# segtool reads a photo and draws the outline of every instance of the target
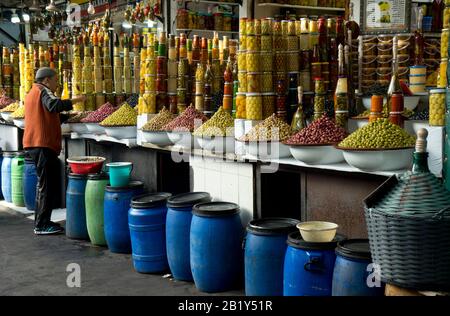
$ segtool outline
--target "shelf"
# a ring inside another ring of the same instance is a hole
[[[123,144],[130,148],[138,146],[137,145],[137,143],[136,138],[124,139],[118,139],[104,135],[84,134],[80,134],[73,132],[70,135],[72,139],[92,139],[97,141],[98,142],[104,141]]]
[[[203,29],[176,29],[177,32],[189,32],[193,31],[198,32],[204,32],[213,33],[215,32],[227,34],[239,34],[239,32],[227,31],[219,31]]]
[[[233,6],[239,6],[242,4],[238,3],[234,3],[224,2],[216,1],[198,0],[186,0],[185,2],[201,3],[210,4],[226,5]]]
[[[291,8],[309,10],[325,11],[338,12],[345,12],[345,8],[322,7],[307,6],[291,5],[287,4],[269,3],[259,3],[258,6],[263,7],[274,7]]]

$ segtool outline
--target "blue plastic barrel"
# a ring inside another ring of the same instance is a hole
[[[143,193],[143,183],[139,181],[131,181],[128,187],[117,187],[107,186],[105,190],[104,207],[104,226],[106,242],[111,252],[116,253],[131,253],[131,243],[130,232],[128,222],[128,211],[129,211],[132,198]]]
[[[221,292],[240,287],[240,282],[242,282],[243,270],[243,253],[242,248],[243,230],[239,214],[239,206],[233,203],[219,202],[212,202],[198,204],[193,207],[193,213],[190,236],[190,258],[192,274],[196,287],[203,292]]]
[[[284,265],[284,271],[283,292],[284,296],[331,296],[332,292],[332,284],[334,264],[336,259],[335,250],[339,237],[335,238],[332,242],[319,243],[313,242],[305,242],[301,237],[300,232],[294,232],[289,235]]]
[[[373,270],[369,243],[369,239],[352,239],[339,242],[336,251],[336,259],[333,276],[332,296],[384,296],[384,286],[377,275],[377,271]]]
[[[66,193],[66,235],[68,238],[77,239],[89,240],[86,222],[85,199],[85,191],[87,180],[87,175],[72,174],[68,175],[68,185]]]
[[[11,166],[12,160],[15,156],[15,152],[3,152],[3,159],[1,167],[1,188],[3,196],[6,202],[12,203],[11,181]]]
[[[298,220],[286,218],[265,218],[251,221],[247,227],[247,234],[245,242],[245,292],[247,296],[283,296],[283,281],[284,261],[287,245],[287,240],[288,234],[297,230],[296,226],[299,222]]]
[[[166,247],[166,233],[165,229],[166,225],[167,208],[166,203],[171,194],[163,192],[146,194],[133,198],[131,202],[131,207],[128,214],[128,220],[131,239],[133,263],[136,271],[142,273],[154,273],[163,272],[169,269],[167,260]]]
[[[3,160],[3,153],[0,148],[0,200],[4,199],[3,198],[3,194],[1,188],[2,179],[1,179],[2,177],[1,176],[2,172],[1,174],[1,168]]]
[[[211,201],[211,197],[209,193],[203,192],[192,192],[190,193],[185,193],[174,196],[168,199],[167,204],[168,208],[166,224],[166,243],[168,263],[174,279],[185,281],[193,281],[193,279],[190,264],[190,229],[192,217],[192,209],[195,204],[207,202]]]
[[[37,181],[38,182],[35,165],[32,159],[27,157],[25,160],[24,173],[23,177],[24,199],[25,205],[28,210],[35,210],[36,206]]]

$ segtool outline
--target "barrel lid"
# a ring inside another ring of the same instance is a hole
[[[84,174],[80,174],[70,173],[68,177],[72,179],[87,179],[88,176]]]
[[[290,234],[289,234],[287,243],[288,245],[298,249],[309,250],[334,250],[336,247],[338,242],[345,239],[345,237],[341,235],[338,234],[331,242],[307,242],[303,240],[299,231],[297,231]]]
[[[185,208],[194,206],[195,204],[208,202],[211,201],[211,197],[209,193],[205,192],[191,192],[189,193],[185,193],[174,196],[168,199],[167,203],[168,207],[173,208]]]
[[[288,234],[297,230],[296,226],[300,221],[295,219],[287,218],[282,218],[274,217],[272,218],[266,218],[258,219],[250,221],[247,227],[247,231],[253,233],[260,235]]]
[[[121,192],[126,191],[139,189],[143,189],[144,185],[142,181],[130,181],[129,185],[128,186],[120,187],[106,186],[105,190],[109,192]]]
[[[368,239],[351,239],[347,240],[339,241],[336,249],[337,254],[347,258],[354,259],[371,260],[371,255],[369,241]]]
[[[24,158],[26,155],[26,153],[22,151],[19,151],[15,153],[15,157],[22,158]]]
[[[107,173],[101,172],[103,173],[88,174],[88,180],[109,180],[109,175]]]
[[[222,216],[229,215],[233,215],[239,213],[240,210],[238,205],[234,203],[224,202],[209,202],[205,203],[196,204],[193,208],[193,214],[196,215],[210,217]]]
[[[173,195],[171,193],[163,192],[158,192],[156,193],[149,193],[138,196],[133,198],[131,202],[131,207],[135,209],[143,209],[152,208],[165,205],[168,198],[169,198]]]

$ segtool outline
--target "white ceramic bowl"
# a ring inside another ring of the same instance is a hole
[[[2,112],[1,115],[4,120],[8,122],[12,122],[12,120],[11,116],[12,112]]]
[[[200,146],[193,135],[189,132],[167,132],[167,134],[171,142],[176,146],[178,146],[187,149],[196,148],[200,148]]]
[[[343,151],[344,158],[349,165],[364,171],[394,171],[410,169],[412,162],[412,155],[414,151],[414,148],[386,149],[347,149],[336,147]]]
[[[97,123],[85,123],[87,129],[89,133],[95,134],[98,135],[105,134],[105,128]]]
[[[72,132],[71,131],[71,127],[70,124],[65,123],[61,125],[61,131],[63,134],[68,133]]]
[[[125,139],[136,138],[137,134],[137,127],[135,126],[104,126],[106,133],[106,135],[117,139]]]
[[[23,119],[13,119],[14,124],[18,127],[22,129],[26,128],[25,127],[25,120]]]
[[[421,95],[414,95],[412,96],[404,96],[404,108],[413,111],[417,106],[421,97]],[[368,110],[370,110],[371,106],[371,97],[363,97],[363,103],[364,107]],[[388,101],[387,100],[385,97],[383,102],[385,103]]]
[[[251,141],[246,143],[247,152],[251,155],[261,159],[278,159],[291,157],[291,154],[289,146],[285,145],[278,141],[260,142],[262,141]]]
[[[293,157],[297,160],[303,162],[307,164],[332,164],[339,163],[344,161],[344,157],[342,151],[337,149],[332,145],[290,145],[290,151]]]
[[[168,146],[173,144],[169,137],[167,132],[165,131],[142,131],[142,134],[145,141],[154,145],[161,146],[161,147]]]
[[[202,149],[217,153],[235,153],[235,141],[234,137],[233,137],[214,136],[216,137],[195,137],[197,141]]]
[[[85,134],[89,132],[87,128],[85,123],[70,123],[71,130],[79,134]]]
[[[306,242],[331,242],[334,238],[337,231],[338,225],[334,223],[321,221],[310,221],[308,222],[304,222],[300,223],[296,226],[299,230],[302,237]]]

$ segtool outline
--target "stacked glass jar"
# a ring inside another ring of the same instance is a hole
[[[171,113],[176,114],[177,112],[177,88],[178,66],[177,62],[178,58],[178,52],[176,44],[176,40],[174,35],[170,35],[169,41],[168,56],[167,72],[168,76],[168,82],[167,86],[168,96],[169,110],[170,108]]]
[[[155,47],[155,36],[152,32],[147,35],[147,39],[146,54],[144,81],[144,94],[140,97],[139,101],[141,106],[142,112],[141,114],[156,114],[156,70]]]
[[[94,88],[93,73],[93,66],[91,54],[91,50],[90,46],[86,45],[84,49],[84,60],[82,72],[83,92],[86,96],[85,109],[87,111],[93,111],[96,109],[95,100]]]

